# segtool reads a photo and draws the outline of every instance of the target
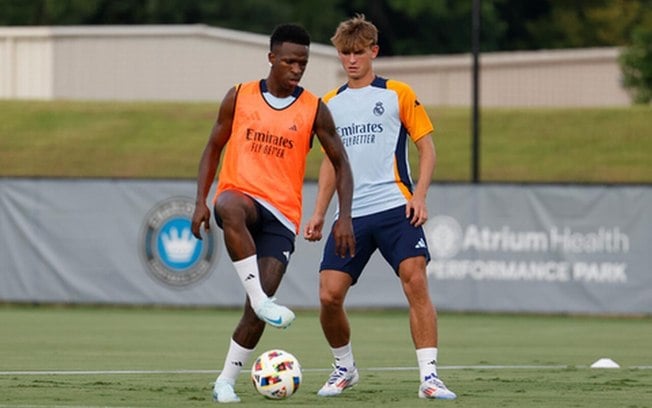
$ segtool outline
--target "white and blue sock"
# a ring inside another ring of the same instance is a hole
[[[432,376],[437,377],[437,365],[438,349],[435,347],[428,348],[417,349],[416,352],[419,369],[420,376],[420,380],[424,381],[432,377]]]
[[[355,367],[355,363],[352,351],[352,346],[350,342],[346,345],[338,348],[331,348],[332,353],[336,362],[336,366],[346,368],[349,372]]]

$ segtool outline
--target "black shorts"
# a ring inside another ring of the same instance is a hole
[[[257,213],[257,220],[255,224],[248,226],[249,231],[253,237],[256,248],[256,252],[257,258],[269,257],[273,257],[277,259],[287,266],[291,255],[294,251],[295,247],[295,234],[282,224],[273,214],[254,199],[253,199]],[[217,225],[222,228],[222,221],[214,207],[214,213]]]

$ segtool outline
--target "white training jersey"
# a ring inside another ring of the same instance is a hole
[[[418,101],[414,92],[407,84],[397,81],[376,77],[371,85],[361,88],[350,88],[346,85],[331,91],[322,98],[332,113],[338,133],[347,152],[353,173],[354,185],[352,208],[352,217],[363,216],[404,205],[412,196],[412,182],[408,160],[408,139],[415,141],[430,134],[434,128],[424,108]]]

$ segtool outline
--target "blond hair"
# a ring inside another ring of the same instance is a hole
[[[338,51],[347,53],[361,50],[377,44],[378,40],[378,31],[374,24],[366,20],[364,14],[356,14],[355,16],[340,23],[331,39],[332,44],[336,47]]]

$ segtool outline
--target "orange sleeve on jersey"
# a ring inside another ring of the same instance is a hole
[[[387,88],[396,92],[398,96],[399,100],[400,117],[404,127],[407,129],[411,139],[415,142],[434,131],[434,127],[423,105],[418,100],[412,88],[405,83],[394,80],[387,80]]]
[[[335,88],[326,93],[322,98],[322,101],[327,104],[330,99],[337,95],[338,88]]]

